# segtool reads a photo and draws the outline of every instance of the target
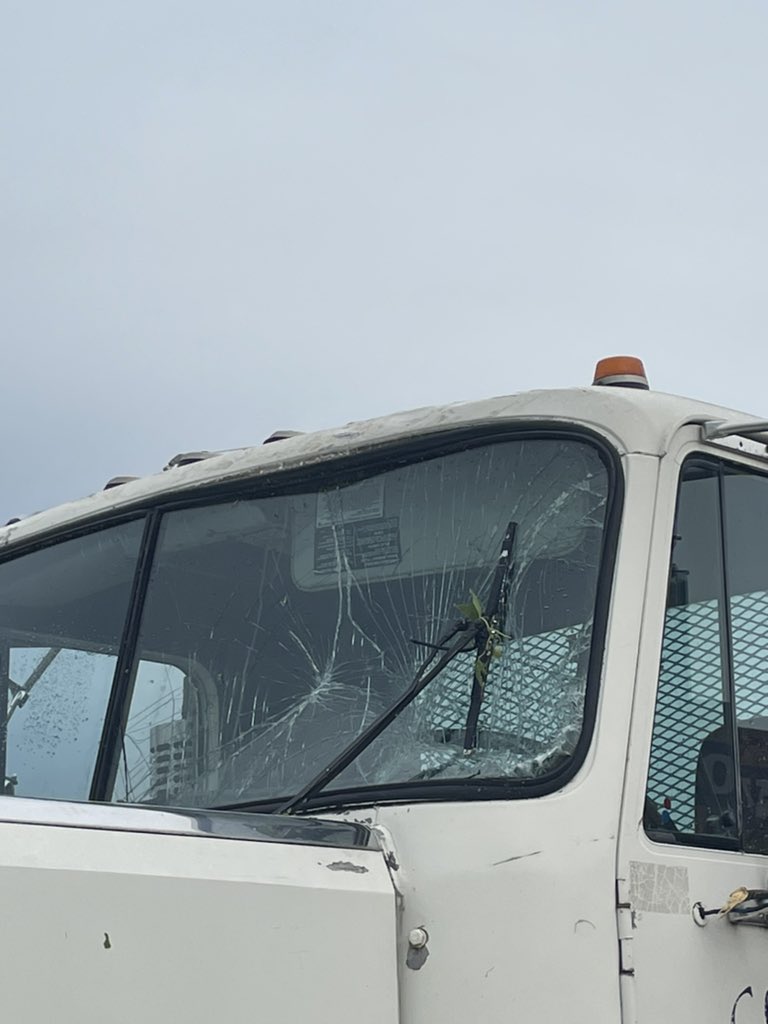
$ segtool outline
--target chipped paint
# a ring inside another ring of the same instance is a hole
[[[369,869],[363,865],[359,865],[346,861],[335,861],[325,866],[330,870],[335,871],[342,871],[354,873],[367,873]]]
[[[423,967],[429,956],[428,946],[424,945],[423,947],[417,948],[410,947],[407,954],[406,961],[406,967],[412,970],[417,971]]]

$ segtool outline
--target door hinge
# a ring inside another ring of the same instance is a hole
[[[633,953],[633,946],[634,932],[636,925],[635,912],[630,901],[627,883],[625,879],[617,879],[617,917],[619,948],[619,966],[620,974],[627,976],[634,976],[635,971]]]

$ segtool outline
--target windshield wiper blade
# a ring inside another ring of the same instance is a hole
[[[499,636],[498,623],[503,620],[511,572],[512,555],[517,524],[510,521],[506,531],[492,582],[485,616],[473,620],[462,618],[432,646],[432,652],[420,667],[411,683],[396,702],[365,729],[326,766],[290,799],[277,808],[276,813],[292,813],[302,807],[353,762],[368,745],[377,738],[447,665],[460,653],[474,646],[477,651],[476,664],[483,664],[482,660],[487,652],[488,662],[493,654],[493,641]],[[466,729],[470,728],[470,716],[474,715],[474,727],[475,735],[482,698],[482,692],[475,698],[474,683]],[[449,648],[444,647],[458,634],[462,634]],[[445,651],[436,661],[438,650]],[[479,675],[476,667],[475,683]]]
[[[466,650],[475,643],[475,623],[462,618],[436,643],[435,648],[442,648],[458,634],[466,634],[471,629],[470,635],[461,635],[435,662],[435,650],[420,667],[410,685],[390,708],[376,719],[300,790],[277,809],[276,813],[291,813],[299,809],[345,769],[374,740],[386,729],[424,688],[461,652]]]
[[[513,566],[513,556],[517,526],[516,522],[510,522],[507,528],[491,586],[488,602],[483,615],[479,618],[479,627],[476,633],[476,654],[470,701],[465,727],[464,752],[470,753],[477,748],[478,723],[490,664],[495,654],[497,644],[504,638],[501,630],[506,618],[506,609],[509,587]]]

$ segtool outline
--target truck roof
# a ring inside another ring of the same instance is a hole
[[[214,454],[199,461],[128,482],[30,516],[0,528],[0,549],[37,535],[140,505],[157,497],[189,494],[200,488],[258,478],[278,471],[296,469],[378,449],[403,440],[464,428],[498,426],[514,421],[536,424],[582,425],[602,435],[622,454],[638,452],[658,456],[664,454],[672,436],[682,425],[717,421],[761,424],[760,419],[734,410],[676,396],[628,387],[590,387],[550,390],[536,390],[484,400],[421,408],[320,431],[291,436],[276,442]]]

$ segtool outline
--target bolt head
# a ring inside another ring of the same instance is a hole
[[[410,947],[414,949],[420,949],[426,946],[429,940],[429,935],[425,928],[421,927],[417,927],[410,930],[408,939]]]

